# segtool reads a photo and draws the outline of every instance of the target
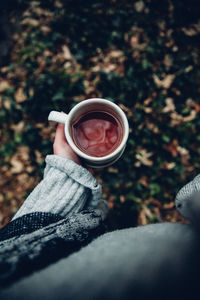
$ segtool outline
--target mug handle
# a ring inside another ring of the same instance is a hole
[[[51,121],[57,122],[63,124],[65,124],[67,118],[67,114],[55,111],[51,111],[48,117],[48,120]]]

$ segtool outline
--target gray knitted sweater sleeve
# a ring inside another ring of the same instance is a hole
[[[46,158],[46,167],[44,171],[44,178],[34,189],[14,216],[13,220],[22,216],[28,213],[39,212],[44,212],[57,214],[65,218],[84,209],[93,209],[99,205],[102,201],[101,196],[102,194],[100,185],[90,172],[81,166],[72,161],[60,156],[54,155],[48,155]]]

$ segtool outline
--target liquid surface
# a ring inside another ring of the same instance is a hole
[[[74,142],[79,149],[83,152],[91,156],[100,157],[105,156],[113,152],[118,146],[121,142],[122,138],[122,127],[118,119],[106,112],[100,111],[96,112],[90,112],[86,114],[81,117],[77,121],[72,124],[72,134]]]

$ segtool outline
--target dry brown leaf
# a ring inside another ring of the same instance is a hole
[[[32,18],[27,17],[29,18],[26,18],[23,20],[21,22],[22,25],[30,25],[35,27],[39,26],[40,23],[38,22],[40,21]]]
[[[70,50],[68,46],[64,45],[62,47],[63,55],[64,59],[68,60],[72,60],[73,58]]]
[[[129,117],[130,115],[132,118],[133,114],[132,110],[124,105],[125,104],[120,103],[119,105],[121,109],[127,113]]]
[[[200,112],[200,105],[195,102],[194,104],[195,108],[195,112],[198,113]]]
[[[172,127],[175,126],[183,124],[181,123],[189,122],[195,119],[197,115],[197,113],[195,109],[193,110],[191,110],[190,115],[185,117],[184,118],[181,114],[180,116],[176,111],[173,111],[170,115],[171,119],[170,123]]]
[[[63,3],[57,0],[54,2],[54,6],[58,8],[62,8],[63,7]]]
[[[156,125],[147,119],[145,125],[146,123],[147,128],[153,132],[153,133],[158,134],[160,133],[160,131]]]
[[[52,31],[50,27],[45,25],[42,25],[40,28],[43,33],[46,34],[47,34]]]
[[[144,210],[140,210],[140,212],[138,218],[138,224],[141,225],[146,225],[147,223],[147,218]]]
[[[163,109],[162,112],[165,113],[173,111],[175,111],[176,108],[174,104],[174,100],[172,98],[168,97],[167,99],[166,97],[165,103],[166,101],[166,105]]]
[[[153,165],[153,161],[149,159],[153,154],[154,153],[150,152],[148,153],[146,149],[143,149],[139,150],[135,157],[137,157],[135,158],[139,161],[135,163],[135,166],[138,167],[142,164],[146,166],[151,166]]]
[[[111,167],[109,167],[108,170],[109,173],[118,173],[118,169]]]
[[[113,72],[116,68],[117,67],[116,64],[108,63],[103,65],[105,66],[103,68],[105,73],[108,73]]]
[[[20,86],[20,89],[19,87],[15,93],[15,98],[17,103],[21,103],[27,100],[27,97],[24,93],[22,88]]]
[[[16,124],[13,124],[10,126],[13,131],[14,129],[14,131],[19,133],[23,132],[24,126],[25,126],[25,122],[23,121],[20,122]]]
[[[124,55],[123,51],[119,50],[111,50],[108,55],[110,58],[119,58],[123,56],[124,56]]]
[[[43,53],[43,56],[48,57],[52,56],[54,54],[52,52],[47,49],[45,49]]]
[[[30,161],[30,150],[28,146],[22,146],[18,147],[18,152],[20,156],[20,158],[27,162],[29,159]]]
[[[138,221],[140,225],[146,225],[148,222],[148,218],[150,219],[152,218],[152,214],[150,210],[146,205],[147,204],[143,204],[139,214]]]
[[[150,104],[153,100],[152,98],[148,98],[144,100],[144,105],[146,106]]]
[[[152,210],[155,215],[156,215],[158,221],[159,219],[161,222],[162,219],[160,211],[158,207],[153,207]]]
[[[27,173],[22,173],[18,175],[17,178],[20,184],[20,185],[24,185],[27,181],[29,177]]]
[[[189,172],[192,172],[193,171],[195,167],[192,164],[191,166],[190,159],[190,154],[189,150],[186,149],[180,146],[179,145],[178,150],[179,151],[181,158],[181,164],[185,167],[183,168]]]
[[[142,12],[145,6],[143,1],[141,0],[139,1],[138,1],[134,3],[134,7],[137,12]]]
[[[173,128],[173,126],[177,126],[183,123],[183,117],[180,115],[175,111],[171,113],[170,115],[171,121],[170,119],[170,124]]]
[[[99,72],[101,70],[101,66],[99,65],[94,65],[96,66],[92,67],[92,71],[95,72]]]
[[[167,209],[173,209],[175,207],[175,203],[173,202],[169,202],[171,203],[166,203],[163,205],[163,209],[169,210]]]
[[[158,88],[163,88],[168,89],[171,85],[172,84],[175,77],[175,75],[173,74],[169,74],[164,77],[165,78],[161,80],[157,75],[153,74],[154,83],[155,83]]]
[[[137,181],[140,183],[145,187],[149,187],[148,177],[144,175],[145,176],[143,176]]]
[[[196,117],[196,111],[195,110],[191,110],[190,115],[186,117],[183,117],[183,122],[189,122],[195,119]]]
[[[3,106],[8,110],[10,110],[11,104],[11,99],[7,98],[3,100]]]
[[[70,70],[68,69],[72,67],[72,63],[69,61],[67,61],[63,66],[65,70]]]
[[[171,153],[173,157],[177,157],[179,152],[178,149],[179,145],[178,140],[174,139],[171,143],[163,146],[164,149]]]
[[[6,90],[6,89],[10,87],[10,85],[8,81],[6,80],[1,80],[0,83],[0,92],[2,92]]]
[[[189,66],[185,68],[184,72],[187,73],[191,71],[192,69],[193,71],[193,67],[194,66],[190,65]]]
[[[23,162],[19,160],[18,155],[14,155],[11,159],[10,161],[11,165],[11,167],[10,171],[14,174],[21,173],[24,169],[24,164]]]
[[[171,67],[172,67],[173,63],[170,55],[168,54],[167,53],[164,57],[164,63],[166,67],[167,72]]]
[[[182,27],[182,31],[188,36],[194,36],[199,34],[200,32],[200,22],[199,22],[196,24],[191,25],[189,28],[184,27],[183,29]]]
[[[125,202],[125,196],[124,195],[120,195],[120,202],[123,203]]]
[[[166,161],[162,164],[161,169],[170,170],[172,169],[177,165],[173,162],[168,162]]]
[[[153,110],[152,107],[144,107],[143,109],[145,113],[150,114],[154,111]]]
[[[7,66],[2,67],[0,69],[1,73],[7,73],[9,69],[9,67]]]
[[[160,209],[162,205],[161,205],[160,201],[159,201],[152,197],[151,197],[149,198],[146,200],[145,199],[145,203],[150,204],[152,204],[159,207]]]
[[[32,166],[30,165],[26,167],[26,169],[27,173],[31,173],[36,169]]]
[[[41,152],[40,152],[37,150],[34,151],[36,158],[36,162],[39,163],[43,162],[43,158]]]
[[[138,50],[140,51],[145,50],[145,49],[147,45],[147,43],[140,43],[140,35],[141,34],[137,33],[131,37],[130,40],[130,46],[131,46],[133,50]],[[139,56],[139,53],[138,54]]]

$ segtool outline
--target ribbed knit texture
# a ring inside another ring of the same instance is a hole
[[[46,158],[46,166],[43,179],[36,187],[25,201],[14,217],[13,220],[28,213],[39,211],[57,214],[63,217],[67,217],[84,209],[92,209],[97,206],[100,201],[101,203],[101,186],[88,170],[68,159],[55,155],[48,155]]]
[[[176,198],[176,202],[178,205],[178,203],[190,198],[193,197],[196,192],[200,191],[200,174],[199,174],[191,181],[182,187],[178,193],[177,193]]]
[[[200,174],[199,174],[191,181],[181,188],[176,197],[175,202],[177,208],[181,215],[191,222],[196,228],[199,232],[200,230]]]
[[[30,233],[37,230],[41,228],[57,222],[62,219],[64,219],[60,216],[55,214],[40,212],[34,212],[36,213],[31,213],[15,219],[7,224],[7,225],[0,229],[0,242],[11,238]]]

